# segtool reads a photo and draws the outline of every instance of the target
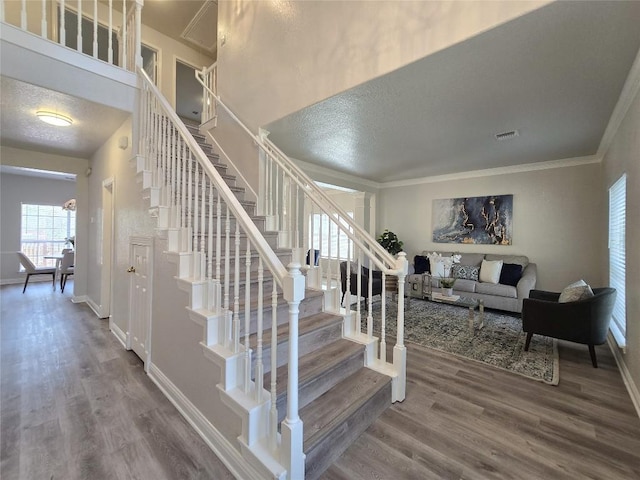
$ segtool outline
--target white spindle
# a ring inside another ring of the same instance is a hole
[[[247,243],[245,263],[245,358],[244,391],[248,394],[250,390],[251,372],[251,360],[250,337],[250,313],[251,315],[250,294],[251,244],[248,238],[246,238]],[[236,223],[238,224],[237,218]]]
[[[200,243],[200,278],[203,282],[206,277],[206,253],[205,249],[206,243],[205,217],[206,195],[206,187],[207,177],[204,168],[202,170],[201,195],[200,201],[201,203],[201,209],[200,211],[201,215],[200,226],[201,230]]]
[[[188,157],[188,169],[187,192],[187,214],[187,226],[188,236],[193,235],[192,222],[193,221],[192,217],[193,213],[192,208],[192,202],[193,194],[192,190],[193,176],[193,166],[194,160],[189,149],[187,147]],[[191,238],[188,238],[188,244],[187,251],[192,253],[192,243]]]
[[[217,189],[216,212],[216,269],[215,278],[219,280],[221,276],[221,255],[222,251],[221,247],[222,221],[221,203],[220,194],[218,190]]]
[[[127,40],[127,15],[126,0],[122,0],[122,27],[121,38],[120,40],[122,44],[121,46],[122,56],[121,63],[121,67],[127,69],[127,47],[128,49]]]
[[[112,38],[113,26],[113,0],[109,0],[108,17],[108,63],[113,65],[113,42]]]
[[[183,230],[187,227],[187,222],[186,218],[187,212],[187,168],[190,168],[189,157],[188,159],[186,142],[182,142],[182,168],[183,172],[182,174],[181,209],[181,220],[180,225]],[[184,249],[184,245],[182,245],[180,249]],[[182,232],[181,235],[185,235]]]
[[[255,400],[259,401],[262,395],[264,375],[263,356],[263,297],[264,293],[263,290],[264,272],[262,258],[258,256],[258,287],[257,326],[256,364],[255,369]]]
[[[27,10],[26,6],[27,6],[26,0],[22,0],[21,5],[21,29],[23,30],[27,30],[28,26],[27,25]]]
[[[225,263],[224,267],[225,271],[224,273],[225,281],[224,308],[229,310],[230,298],[230,294],[229,290],[230,286],[230,251],[231,233],[230,210],[227,204],[226,206],[226,212],[225,235]]]
[[[234,325],[234,353],[239,353],[239,347],[240,326],[239,311],[239,306],[240,260],[240,233],[238,220],[234,218],[236,226],[235,231],[235,248],[234,253],[235,257],[234,266],[234,301],[233,305]]]
[[[367,324],[367,335],[370,340],[373,335],[373,326],[372,309],[373,275],[373,266],[370,261],[368,264],[369,271],[368,272],[368,301]]]
[[[66,38],[65,17],[66,12],[65,5],[65,0],[60,0],[59,18],[60,20],[60,44],[66,47]]]
[[[135,3],[135,36],[134,40],[135,54],[135,58],[134,67],[133,71],[135,71],[135,67],[142,67],[143,64],[141,51],[142,45],[141,40],[142,36],[141,29],[141,12],[142,6],[137,0]]]
[[[93,23],[93,57],[98,59],[98,4],[97,0],[94,0],[94,11],[93,16],[94,14]]]
[[[77,5],[78,3],[77,12],[77,51],[82,53],[82,0],[78,0]]]
[[[208,280],[211,280],[213,276],[213,245],[214,227],[213,220],[214,198],[214,193],[213,182],[210,182],[209,196],[208,213],[208,242],[207,249],[208,255],[207,272],[207,276]]]
[[[48,38],[48,29],[46,17],[47,17],[46,10],[46,1],[48,0],[42,0],[42,8],[41,29],[41,36],[46,39]]]
[[[271,416],[271,420],[270,424],[271,430],[270,440],[272,453],[277,449],[278,430],[277,395],[277,348],[278,344],[277,339],[277,310],[278,296],[276,287],[276,283],[274,280],[272,288],[271,300],[272,308],[271,335],[271,368],[270,372]]]
[[[383,363],[386,363],[386,298],[386,276],[384,272],[382,274],[382,292],[381,315],[381,323],[380,346],[380,358]]]
[[[194,204],[193,225],[193,247],[194,253],[192,257],[193,262],[192,265],[192,277],[197,279],[197,268],[199,264],[198,252],[199,248],[199,244],[198,240],[200,232],[199,217],[198,187],[199,173],[199,163],[196,158],[194,162],[194,183],[193,200]]]
[[[357,263],[356,284],[356,294],[357,298],[356,311],[357,332],[359,335],[362,331],[361,316],[361,299],[362,297],[361,284],[362,262],[361,253],[359,250],[358,255]]]

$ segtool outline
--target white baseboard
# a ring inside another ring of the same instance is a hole
[[[100,307],[90,298],[85,296],[86,300],[85,301],[98,318],[101,318],[100,309]]]
[[[152,380],[183,416],[236,478],[251,480],[259,480],[263,477],[243,458],[241,454],[207,419],[190,401],[155,365],[151,364],[149,368],[149,376]]]
[[[109,322],[109,327],[111,331],[125,349],[128,349],[127,344],[127,338],[126,334],[118,325],[114,323],[110,317]]]
[[[71,299],[72,303],[76,304],[81,303],[87,303],[88,299],[89,298],[85,295],[80,295],[82,296],[73,296]]]
[[[617,346],[616,340],[612,336],[610,332],[607,337],[608,344],[613,354],[626,387],[639,417],[640,417],[640,393],[627,367],[620,350]]]

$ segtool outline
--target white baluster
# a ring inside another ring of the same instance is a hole
[[[60,44],[66,46],[66,39],[65,16],[66,11],[65,6],[65,0],[60,0],[59,16],[60,26],[60,33],[59,37]]]
[[[222,222],[221,201],[219,191],[217,191],[216,210],[216,270],[215,277],[219,280],[221,277],[221,244]]]
[[[358,336],[362,332],[361,315],[361,299],[362,295],[361,288],[362,258],[360,250],[358,253],[357,264],[356,283],[357,281],[356,290],[357,301],[356,312],[356,324]]]
[[[239,353],[239,347],[240,326],[239,311],[239,306],[240,260],[240,236],[239,223],[236,217],[234,218],[236,226],[235,231],[235,248],[234,252],[235,256],[234,267],[234,306],[233,310],[234,318],[234,353]]]
[[[187,200],[186,196],[187,188],[187,168],[191,168],[187,154],[186,142],[182,140],[182,167],[183,171],[182,175],[181,218],[180,225],[183,230],[187,227],[186,213],[187,207]],[[184,245],[181,245],[181,250],[184,250]]]
[[[262,395],[264,376],[263,353],[263,296],[264,294],[263,289],[264,273],[262,259],[260,256],[258,259],[258,287],[257,326],[257,344],[256,355],[255,378],[255,400],[260,401]]]
[[[141,38],[142,40],[141,25],[141,12],[142,6],[139,0],[136,0],[135,5],[135,37],[134,41],[135,49],[135,67],[140,67],[141,68],[143,64],[141,51],[142,45]],[[133,69],[135,72],[135,68]]]
[[[245,361],[244,390],[247,395],[250,391],[251,371],[251,364],[250,333],[250,316],[251,312],[250,295],[250,287],[251,251],[249,238],[247,236],[247,245],[245,263]],[[236,219],[237,225],[239,221]]]
[[[21,5],[21,29],[26,31],[28,27],[27,20],[27,13],[26,4],[27,6],[26,0],[22,0]]]
[[[213,204],[214,197],[214,193],[213,182],[210,182],[208,212],[208,242],[207,249],[208,255],[207,274],[208,280],[211,280],[213,276],[213,241],[214,231],[213,216],[214,202]]]
[[[127,47],[128,49],[127,40],[127,15],[126,0],[122,0],[122,28],[121,37],[122,49],[121,47],[122,52],[121,67],[127,69]]]
[[[272,301],[271,343],[271,361],[270,380],[271,406],[270,431],[271,429],[270,441],[271,451],[275,453],[278,445],[278,431],[277,426],[278,422],[277,403],[277,349],[278,345],[277,336],[277,311],[278,297],[276,283],[274,278],[272,289],[272,293],[271,297]]]
[[[224,307],[225,309],[229,309],[230,299],[229,291],[230,285],[230,250],[231,232],[230,211],[228,205],[226,207],[225,239],[225,275],[225,284]],[[218,197],[218,198],[220,202],[220,197]]]
[[[200,224],[201,226],[200,249],[200,278],[203,282],[206,277],[206,259],[205,242],[206,238],[205,227],[205,216],[206,194],[206,183],[207,179],[205,171],[203,166],[202,171],[201,194],[201,220]]]
[[[188,237],[192,237],[190,236],[193,235],[192,224],[192,201],[193,195],[192,191],[193,175],[193,165],[194,161],[191,154],[190,150],[188,149],[188,169],[187,192],[187,227]],[[192,253],[192,242],[191,238],[187,238],[187,251]]]
[[[367,324],[367,335],[370,340],[373,335],[373,326],[372,309],[373,275],[373,266],[371,261],[369,259],[368,266],[369,269],[368,274],[368,301]]]
[[[42,8],[41,29],[41,36],[46,39],[48,38],[48,29],[46,17],[47,17],[46,10],[46,1],[48,0],[42,0]]]
[[[381,315],[381,324],[380,347],[380,358],[382,363],[386,363],[386,276],[383,270],[382,277],[382,292]]]
[[[78,0],[77,5],[78,3],[77,12],[77,50],[78,52],[82,52],[82,46],[83,48],[82,41],[82,1]]]
[[[113,41],[112,37],[113,27],[113,0],[109,0],[108,23],[108,63],[113,65]]]
[[[199,260],[198,256],[199,244],[198,240],[200,232],[199,227],[199,212],[198,191],[199,169],[199,163],[196,158],[194,162],[194,188],[193,199],[194,205],[193,226],[193,245],[194,253],[192,257],[193,262],[192,265],[192,277],[197,279],[197,269]]]
[[[93,57],[98,59],[98,4],[97,0],[94,0],[94,7],[93,30]]]

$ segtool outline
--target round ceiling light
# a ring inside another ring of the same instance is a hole
[[[47,111],[37,111],[36,114],[39,119],[46,123],[57,126],[69,126],[74,122],[71,118],[61,114]]]

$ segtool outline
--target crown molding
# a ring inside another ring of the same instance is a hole
[[[517,165],[470,171],[458,173],[404,180],[382,183],[379,188],[383,189],[451,181],[473,178],[521,173],[560,168],[571,167],[591,164],[600,163],[603,157],[596,155],[591,156],[587,156]]]
[[[640,89],[640,49],[632,65],[628,76],[623,87],[619,98],[613,111],[598,148],[597,155],[604,158],[611,144],[635,97]]]

